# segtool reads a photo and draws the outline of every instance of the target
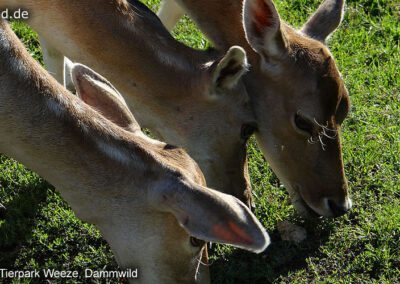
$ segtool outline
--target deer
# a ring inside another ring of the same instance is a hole
[[[340,127],[350,109],[349,95],[334,59],[325,42],[328,36],[337,29],[343,16],[344,0],[325,0],[299,31],[283,22],[272,0],[201,0],[163,0],[158,15],[166,27],[171,30],[177,21],[185,12],[193,19],[200,29],[218,50],[224,51],[232,44],[241,45],[246,51],[251,68],[243,78],[257,122],[255,132],[255,137],[265,157],[272,169],[287,189],[295,208],[303,215],[310,217],[315,216],[340,216],[351,210],[352,204],[348,191],[348,186],[344,171],[340,137]]]
[[[138,283],[208,283],[207,267],[199,265],[204,249],[204,241],[226,243],[255,252],[262,252],[269,243],[268,234],[247,206],[237,198],[206,187],[204,176],[197,164],[183,149],[147,137],[126,104],[122,96],[108,80],[84,65],[74,64],[71,73],[79,98],[64,88],[32,58],[4,20],[0,21],[0,151],[6,155],[12,157],[38,173],[55,186],[62,196],[71,206],[77,217],[96,226],[110,246],[121,269],[137,268],[139,273]]]
[[[175,40],[165,28],[156,15],[138,0],[89,0],[85,1],[73,0],[69,1],[55,0],[0,0],[0,8],[16,9],[21,8],[29,12],[28,24],[38,33],[46,68],[61,84],[72,82],[65,75],[64,65],[65,57],[74,62],[82,63],[106,77],[122,94],[141,127],[148,129],[155,138],[184,149],[199,165],[206,178],[208,186],[225,193],[233,194],[244,202],[250,204],[252,193],[247,167],[246,150],[246,142],[253,132],[255,121],[246,90],[240,77],[247,71],[247,57],[245,51],[240,46],[233,46],[224,54],[213,50],[204,51],[192,49]]]

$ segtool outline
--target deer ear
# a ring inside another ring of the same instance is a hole
[[[103,77],[91,69],[81,64],[74,64],[71,70],[71,76],[79,97],[86,103],[101,113],[105,117],[121,127],[133,132],[140,128],[134,117],[123,98],[110,82],[109,82]]]
[[[324,0],[313,16],[308,20],[301,30],[305,34],[319,41],[324,42],[329,35],[338,27],[341,22],[344,12],[344,0]]]
[[[281,23],[279,15],[272,0],[245,0],[243,10],[243,22],[247,40],[252,48],[268,62],[271,57],[279,58],[286,49],[286,42],[283,34],[281,30]]]
[[[240,79],[242,75],[246,72],[248,67],[246,53],[242,47],[236,46],[232,46],[228,51],[226,55],[217,63],[215,68],[213,72],[212,83],[212,88],[215,94],[221,94],[228,90],[232,89],[237,83]]]
[[[180,224],[190,235],[202,240],[233,245],[234,246],[255,252],[260,253],[269,245],[270,241],[269,237],[262,225],[244,203],[232,196],[207,188],[197,185],[187,185],[183,184],[173,188],[163,188],[155,191],[152,200],[156,208],[170,212],[174,215]]]
[[[66,57],[64,57],[64,87],[68,90],[74,93],[76,90],[73,82],[72,75],[72,71],[74,64],[71,60]]]

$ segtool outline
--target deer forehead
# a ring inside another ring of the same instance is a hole
[[[308,108],[313,111],[320,114],[321,119],[325,121],[335,114],[338,105],[343,96],[347,95],[341,75],[336,65],[332,55],[328,48],[322,43],[306,36],[300,32],[296,31],[286,25],[285,30],[285,35],[288,41],[289,59],[292,70],[293,77],[297,77],[296,88],[301,90],[305,93],[299,94],[299,99],[304,100],[303,103],[308,104]]]

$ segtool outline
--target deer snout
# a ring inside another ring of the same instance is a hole
[[[350,210],[352,206],[352,202],[346,193],[340,197],[333,197],[332,195],[324,196],[321,193],[317,195],[315,187],[314,190],[304,190],[307,189],[314,188],[308,187],[305,188],[297,184],[292,187],[293,192],[291,192],[292,198],[293,203],[299,212],[306,217],[322,216],[327,217],[337,217],[341,216],[345,214]]]
[[[341,216],[345,214],[350,210],[352,206],[352,202],[350,198],[346,198],[345,202],[342,203],[338,203],[333,200],[325,198],[325,203],[327,207],[332,213],[333,217],[337,217]]]

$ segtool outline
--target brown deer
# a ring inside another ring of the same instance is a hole
[[[149,138],[143,134],[122,97],[108,81],[84,65],[73,65],[72,76],[81,99],[68,92],[32,58],[5,22],[0,19],[0,152],[13,157],[41,175],[55,186],[79,218],[96,226],[110,245],[121,269],[138,268],[139,276],[138,283],[208,283],[207,267],[199,267],[204,244],[194,239],[225,243],[257,252],[263,251],[269,242],[268,235],[246,205],[234,197],[205,187],[205,180],[198,166],[183,150]]]
[[[251,67],[244,80],[257,120],[256,138],[264,155],[274,171],[288,189],[295,207],[303,214],[314,213],[325,216],[340,216],[351,208],[352,204],[348,194],[348,187],[344,172],[341,149],[340,134],[340,126],[348,113],[350,105],[348,93],[332,55],[325,44],[325,39],[339,26],[343,14],[344,0],[325,0],[315,13],[299,31],[287,25],[281,20],[272,0],[164,0],[158,16],[170,30],[185,11],[192,17],[200,28],[218,49],[226,50],[228,46],[235,44],[245,47]]]
[[[46,0],[0,0],[0,8],[23,8],[29,12],[28,23],[38,32],[47,69],[60,82],[64,82],[64,55],[74,62],[80,62],[99,72],[113,83],[121,93],[141,126],[150,129],[153,135],[162,140],[185,149],[196,161],[204,173],[209,186],[222,192],[231,193],[246,202],[251,199],[251,188],[247,172],[246,151],[246,141],[253,132],[255,121],[247,93],[240,79],[247,69],[247,61],[244,49],[234,45],[224,54],[210,50],[206,51],[195,50],[176,41],[163,26],[158,17],[139,1],[111,0]]]

